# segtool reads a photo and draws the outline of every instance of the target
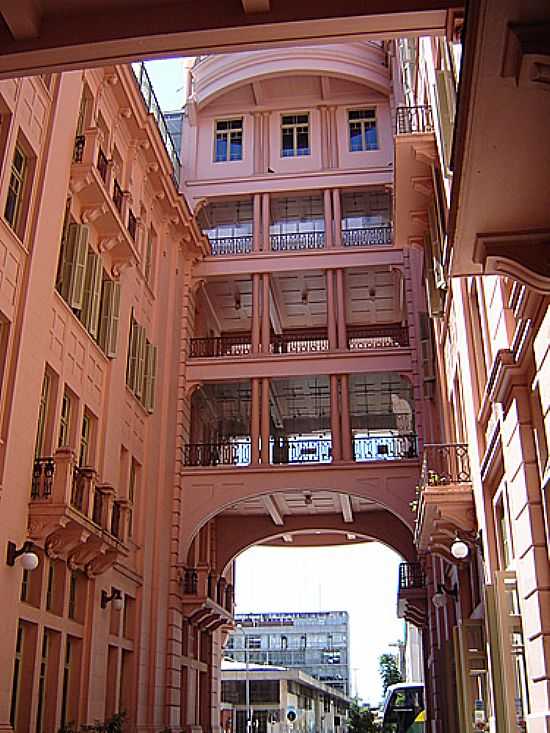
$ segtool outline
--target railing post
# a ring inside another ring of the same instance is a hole
[[[76,464],[76,458],[75,453],[71,448],[61,447],[56,450],[54,458],[55,460],[55,469],[53,481],[53,488],[51,498],[52,504],[63,504],[70,505],[71,501],[73,477],[73,468]]]

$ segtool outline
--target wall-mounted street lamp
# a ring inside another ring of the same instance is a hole
[[[467,543],[460,539],[457,535],[450,547],[450,551],[453,557],[458,560],[463,560],[467,558],[469,554],[470,549]]]
[[[456,603],[458,600],[458,588],[455,583],[451,588],[447,588],[445,585],[441,583],[437,585],[437,592],[433,595],[432,600],[433,603],[436,608],[440,608],[444,607],[447,603],[447,597],[451,596]]]
[[[16,543],[8,542],[7,549],[7,554],[6,561],[8,566],[14,566],[17,559],[20,558],[20,565],[26,570],[31,571],[37,568],[39,563],[38,555],[32,550],[34,544],[30,541],[25,541],[21,548],[17,549]]]
[[[122,594],[120,590],[112,587],[110,596],[106,591],[102,589],[101,596],[101,608],[103,609],[107,608],[108,604],[112,602],[112,606],[115,611],[119,611],[123,609],[124,605],[124,600]]]

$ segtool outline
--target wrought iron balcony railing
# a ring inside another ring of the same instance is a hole
[[[85,135],[81,134],[76,136],[74,148],[73,153],[73,163],[81,163],[83,159],[84,150],[85,146]]]
[[[418,455],[418,443],[416,434],[411,433],[406,435],[382,435],[354,436],[353,442],[354,456],[354,460],[359,462],[416,458]]]
[[[49,498],[52,493],[53,483],[55,468],[55,463],[52,457],[38,458],[34,461],[31,491],[31,500]]]
[[[272,335],[270,349],[272,354],[280,354],[309,353],[324,352],[329,350],[328,336],[326,330],[316,331],[296,331]]]
[[[302,438],[281,436],[270,438],[270,465],[281,465],[315,463],[332,463],[332,438]],[[353,440],[354,460],[359,462],[408,459],[417,458],[417,436],[411,433],[404,435],[373,434],[366,436],[355,436]],[[221,465],[230,465],[245,466],[251,463],[251,446],[248,437],[221,442],[188,444],[184,448],[184,465],[209,467]]]
[[[368,350],[393,347],[409,347],[409,334],[408,327],[397,324],[389,324],[387,325],[374,325],[349,327],[347,336],[349,349],[355,351]]]
[[[309,232],[274,234],[270,234],[270,245],[272,251],[290,251],[316,249],[322,249],[325,245],[325,233],[320,231],[311,231]]]
[[[108,182],[107,181],[108,169],[108,160],[105,154],[101,148],[100,148],[98,153],[97,166],[98,171],[104,183]]]
[[[252,235],[242,235],[244,236],[232,237],[210,238],[211,252],[211,256],[217,256],[246,254],[252,252],[253,239]]]
[[[467,444],[456,443],[452,444],[426,444],[424,448],[420,484],[421,489],[432,487],[439,487],[454,484],[466,484],[471,482],[470,464]]]
[[[229,336],[227,335],[216,337],[194,338],[189,339],[188,352],[189,358],[233,357],[247,355],[251,353],[251,338],[250,334]]]
[[[112,196],[113,202],[117,210],[121,213],[123,205],[123,192],[117,180],[115,178],[113,186],[113,192]]]
[[[406,563],[406,562],[399,565],[399,573],[398,592],[414,589],[421,589],[425,587],[425,576],[423,568],[419,562]]]
[[[250,442],[245,439],[237,439],[229,441],[208,443],[199,443],[189,444],[184,446],[184,465],[193,466],[241,465],[246,465],[250,463]]]
[[[179,158],[179,154],[171,134],[157,98],[151,81],[144,63],[130,65],[133,71],[141,93],[142,98],[149,113],[151,113],[155,119],[163,143],[173,168],[173,178],[176,185],[179,185],[181,169],[181,163]]]
[[[392,244],[393,240],[393,229],[391,225],[385,225],[365,228],[342,229],[342,242],[344,246],[360,246],[385,245]]]
[[[408,106],[398,107],[396,111],[396,130],[397,134],[427,133],[434,131],[433,119],[431,107],[426,105],[422,106]]]

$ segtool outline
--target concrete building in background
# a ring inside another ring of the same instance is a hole
[[[350,642],[348,613],[344,611],[331,612],[304,612],[235,614],[237,628],[229,636],[224,652],[226,658],[241,662],[250,662],[298,669],[345,694],[350,695]]]
[[[348,726],[347,715],[351,701],[349,697],[300,670],[252,664],[247,669],[245,664],[223,660],[221,667],[221,697],[222,703],[221,728],[227,733],[247,733],[246,719],[251,720],[251,729],[256,733],[286,733],[289,729],[305,733],[312,731],[320,733],[346,733]],[[247,686],[249,703],[247,707]]]
[[[144,22],[141,7],[122,18],[125,1],[67,9],[62,1],[2,6],[0,60],[0,527],[2,611],[0,615],[0,731],[51,733],[70,720],[87,724],[127,708],[129,733],[209,733],[220,729],[221,657],[233,620],[233,560],[253,544],[301,546],[381,541],[402,555],[398,595],[399,615],[421,630],[430,733],[470,730],[547,733],[550,725],[549,593],[550,285],[548,208],[550,12],[542,0],[471,0],[467,15],[445,3],[385,3],[385,15],[357,15],[356,4],[318,5],[320,16],[302,24],[301,5],[242,3],[210,16],[206,9],[181,30],[186,8],[165,3],[155,11],[155,24]],[[179,155],[144,71],[123,66],[60,73],[63,68],[130,57],[139,37],[139,53],[169,53],[210,43],[191,67]],[[357,568],[358,584],[376,599],[365,568]],[[21,79],[4,78],[10,70],[43,74]]]

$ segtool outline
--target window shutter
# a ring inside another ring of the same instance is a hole
[[[144,379],[145,367],[146,347],[145,328],[138,325],[137,328],[138,335],[137,340],[137,362],[134,391],[137,397],[143,397]]]
[[[87,257],[86,270],[81,320],[84,325],[92,336],[96,338],[98,333],[100,301],[102,282],[102,261],[100,256],[90,250]]]
[[[137,368],[137,337],[138,333],[137,328],[137,324],[132,314],[130,325],[127,370],[127,377],[126,381],[130,389],[134,390],[136,370]]]
[[[120,302],[120,283],[105,279],[103,285],[101,300],[101,315],[98,341],[101,347],[107,356],[111,358],[116,357]]]
[[[157,347],[147,342],[146,347],[145,373],[144,384],[144,404],[148,412],[152,413],[154,410],[156,377]]]
[[[439,111],[440,131],[443,149],[444,158],[446,169],[450,168],[454,126],[455,107],[454,90],[454,86],[452,80],[452,72],[448,70],[435,70],[437,94],[439,103]]]
[[[86,269],[86,265],[88,254],[88,238],[89,230],[87,226],[76,224],[71,224],[69,228],[69,240],[73,239],[72,264],[68,289],[67,303],[73,308],[81,310],[83,301]]]

